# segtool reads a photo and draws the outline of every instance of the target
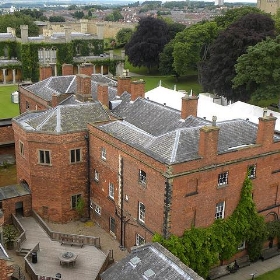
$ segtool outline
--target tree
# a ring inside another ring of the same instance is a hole
[[[8,14],[0,16],[0,32],[4,32],[3,33],[7,32],[7,27],[11,27],[16,29],[16,36],[20,38],[21,34],[20,25],[28,25],[28,30],[29,36],[38,36],[39,34],[39,28],[33,21],[30,16],[24,15],[19,15]]]
[[[138,67],[144,66],[148,68],[149,72],[153,66],[158,67],[159,63],[159,55],[162,51],[165,45],[169,41],[168,34],[168,26],[164,21],[150,17],[148,17],[140,20],[135,32],[133,34],[130,41],[126,44],[125,49],[129,61],[133,66]]]
[[[173,75],[178,79],[180,75],[176,72],[173,66],[174,60],[173,56],[174,48],[174,40],[173,40],[166,44],[162,53],[160,53],[159,58],[159,70],[162,75]]]
[[[218,27],[223,28],[223,29],[228,27],[228,26],[247,14],[258,13],[264,14],[265,13],[256,7],[244,6],[243,7],[231,9],[228,9],[222,16],[220,15],[216,17],[214,19],[218,26]]]
[[[49,19],[50,22],[65,22],[65,18],[62,16],[50,16]]]
[[[123,19],[123,17],[120,12],[119,10],[114,10],[113,13],[110,14],[105,17],[106,22],[107,21],[111,21],[116,22],[120,20],[121,19]]]
[[[174,48],[173,55],[174,61],[173,66],[176,72],[180,75],[186,75],[187,71],[195,69],[196,70],[200,61],[204,60],[207,56],[209,46],[212,42],[217,36],[218,32],[217,26],[215,22],[206,22],[193,25],[192,26],[177,34],[174,41]]]
[[[267,37],[274,37],[275,33],[274,22],[270,16],[261,14],[248,14],[238,20],[232,24],[226,29],[220,33],[216,40],[214,41],[209,50],[209,58],[200,64],[200,75],[201,79],[200,81],[203,87],[204,91],[213,92],[221,96],[225,96],[229,100],[237,101],[236,100],[246,101],[250,98],[242,86],[232,89],[232,81],[236,74],[234,66],[237,62],[238,57],[245,53],[249,46],[253,46]]]
[[[248,93],[248,95],[252,95],[253,98],[257,100],[266,99],[271,99],[277,97],[279,98],[280,76],[280,35],[274,39],[270,38],[257,44],[254,46],[248,48],[248,52],[239,57],[235,66],[236,74],[233,80],[233,87],[236,88],[240,86],[244,87]]]
[[[119,30],[116,35],[116,39],[118,43],[119,46],[123,46],[128,42],[129,42],[130,39],[133,33],[133,29],[129,28],[123,28]]]
[[[78,19],[82,19],[84,16],[84,12],[82,11],[76,11],[73,13],[73,17]]]

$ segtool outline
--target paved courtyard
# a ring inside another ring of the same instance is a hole
[[[119,243],[114,238],[92,222],[83,223],[79,221],[71,222],[67,224],[60,224],[48,223],[48,225],[52,230],[66,233],[77,234],[100,237],[101,249],[103,252],[92,246],[85,246],[81,249],[79,246],[61,245],[59,242],[51,241],[41,227],[38,228],[38,223],[32,224],[36,220],[29,221],[28,218],[22,218],[20,221],[24,227],[27,227],[27,239],[23,246],[25,248],[33,248],[40,241],[40,251],[38,254],[38,263],[33,265],[38,272],[52,276],[52,274],[61,273],[65,279],[79,279],[81,275],[83,279],[88,279],[86,274],[90,273],[93,277],[97,268],[105,257],[109,250],[113,250],[114,261],[117,261],[126,256],[128,252],[119,249]],[[70,251],[78,255],[75,266],[60,266],[59,259],[59,255],[66,251]],[[29,276],[24,272],[24,257],[16,255],[15,251],[8,251],[7,251],[11,259],[10,264],[18,264],[25,275],[27,280],[30,280]],[[56,271],[52,271],[53,268]]]

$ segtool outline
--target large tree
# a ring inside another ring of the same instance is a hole
[[[119,46],[123,46],[130,40],[133,33],[133,29],[131,28],[123,28],[119,30],[116,35],[116,39]]]
[[[223,15],[218,15],[220,16],[215,17],[214,21],[216,22],[218,26],[224,29],[225,28],[226,28],[233,23],[242,17],[248,14],[256,13],[260,13],[264,14],[265,13],[256,7],[244,6],[243,7],[231,9],[227,10]]]
[[[235,66],[236,71],[236,75],[233,80],[233,84],[234,88],[241,86],[245,86],[246,91],[256,100],[265,99],[269,99],[277,97],[279,98],[280,78],[280,36],[276,37],[278,38],[273,39],[269,38],[266,40],[259,43],[252,47],[248,47],[248,52],[239,57]]]
[[[201,79],[200,81],[205,91],[215,92],[218,95],[227,97],[230,100],[237,101],[235,100],[247,101],[250,97],[242,86],[232,89],[232,81],[236,74],[234,66],[237,62],[238,57],[245,53],[249,46],[253,46],[267,37],[275,37],[275,31],[274,22],[270,16],[261,14],[248,14],[235,22],[222,32],[219,35],[210,48],[209,53],[210,55],[208,59],[200,64],[200,75]]]
[[[38,36],[39,34],[39,27],[35,24],[30,16],[17,14],[18,15],[6,14],[8,15],[4,15],[0,16],[0,32],[4,32],[3,33],[7,32],[7,27],[11,27],[16,29],[16,36],[20,38],[21,34],[20,25],[28,25],[28,30],[29,36]]]
[[[150,17],[147,17],[140,20],[138,25],[130,40],[125,47],[125,51],[129,61],[132,65],[138,67],[145,66],[149,70],[153,67],[158,67],[159,63],[159,55],[162,51],[165,45],[169,41],[168,30],[168,26],[164,21]]]
[[[215,22],[204,22],[192,26],[177,34],[174,41],[174,48],[173,55],[174,61],[173,65],[176,72],[181,75],[186,75],[188,70],[196,70],[199,62],[203,60],[207,57],[208,49],[213,40],[217,37],[218,31],[217,26]]]

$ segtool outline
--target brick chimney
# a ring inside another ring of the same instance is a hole
[[[40,66],[40,75],[39,80],[41,81],[46,79],[52,76],[52,67],[49,65],[42,65],[44,66]]]
[[[108,85],[103,83],[99,83],[101,84],[98,84],[97,89],[97,98],[99,102],[100,100],[100,103],[108,108],[109,108],[109,104],[108,89]]]
[[[83,63],[83,64],[79,66],[79,74],[82,74],[90,76],[93,74],[93,64],[89,63]]]
[[[63,64],[62,67],[62,76],[73,75],[74,73],[74,69],[72,64]]]
[[[117,95],[120,96],[125,92],[125,91],[130,92],[131,78],[126,76],[121,76],[118,78]]]
[[[211,159],[217,156],[218,148],[219,128],[220,127],[215,126],[215,120],[212,125],[213,126],[207,126],[200,128],[200,134],[198,152],[201,157]]]
[[[53,108],[57,106],[59,102],[58,99],[58,95],[54,93],[55,94],[52,94],[51,106],[53,107]]]
[[[81,74],[77,74],[76,77],[76,83],[77,87],[76,94],[76,98],[80,101],[84,102],[88,100],[88,98],[90,98],[92,97],[91,92],[91,77],[86,75]]]
[[[140,97],[144,98],[145,96],[145,81],[141,80],[137,80],[139,81],[132,81],[130,86],[131,100],[132,101],[136,100],[139,96]]]
[[[276,119],[278,119],[271,114],[270,116],[266,116],[266,114],[264,114],[264,116],[259,118],[259,121],[257,135],[256,144],[260,144],[264,146],[270,146],[273,142],[275,127]]]
[[[195,117],[197,117],[198,98],[197,96],[188,96],[187,94],[183,97],[182,98],[181,117],[182,119],[186,119],[187,117],[191,115]]]

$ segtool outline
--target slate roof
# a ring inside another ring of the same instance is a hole
[[[13,119],[18,123],[26,130],[31,131],[53,133],[62,133],[85,130],[87,126],[87,123],[101,121],[106,121],[110,119],[110,115],[108,113],[98,101],[94,103],[87,103],[72,105],[60,105],[54,108],[52,108],[46,111],[25,113]]]
[[[30,194],[30,191],[27,186],[23,184],[19,184],[17,185],[12,185],[1,187],[0,188],[0,201],[7,199],[8,199],[12,198],[26,195]]]
[[[38,82],[34,84],[26,86],[24,88],[43,99],[47,101],[51,101],[53,93],[59,95],[64,94],[75,94],[77,88],[76,79],[76,75],[69,75],[67,76],[54,76]],[[93,100],[97,101],[97,87],[98,83],[104,83],[108,84],[109,100],[114,100],[116,96],[117,92],[116,85],[117,87],[117,82],[111,79],[100,74],[95,74],[91,76],[91,88],[92,96]]]
[[[137,99],[133,102],[129,102],[128,95],[124,93],[123,102],[113,110],[113,113],[122,118],[128,122],[150,134],[156,136],[172,131],[177,128],[190,127],[210,124],[210,122],[203,119],[197,118],[191,116],[184,120],[181,119],[181,112],[177,110],[146,99],[140,98]]]
[[[156,127],[153,123],[158,123],[157,119],[153,122],[148,113],[146,112],[148,120],[143,124],[137,117],[137,112],[135,118],[135,126],[126,119],[123,121],[119,120],[99,126],[101,130],[113,136],[123,142],[137,149],[159,161],[167,164],[178,163],[193,160],[199,158],[198,149],[200,132],[200,128],[210,124],[206,120],[205,123],[199,119],[192,117],[187,118],[185,122],[177,122],[178,128],[171,120],[169,124],[167,118],[160,128],[160,126]],[[231,120],[218,123],[216,124],[220,129],[219,133],[218,148],[218,153],[222,153],[229,152],[241,146],[255,144],[258,126],[248,121],[240,120]],[[275,134],[274,138],[279,141],[280,137]],[[167,129],[163,126],[165,122]]]
[[[170,252],[158,243],[150,243],[138,247],[134,247],[129,255],[117,263],[114,264],[101,274],[101,280],[141,280],[145,279],[162,280],[204,280],[200,276],[191,269],[185,265],[176,257]]]

